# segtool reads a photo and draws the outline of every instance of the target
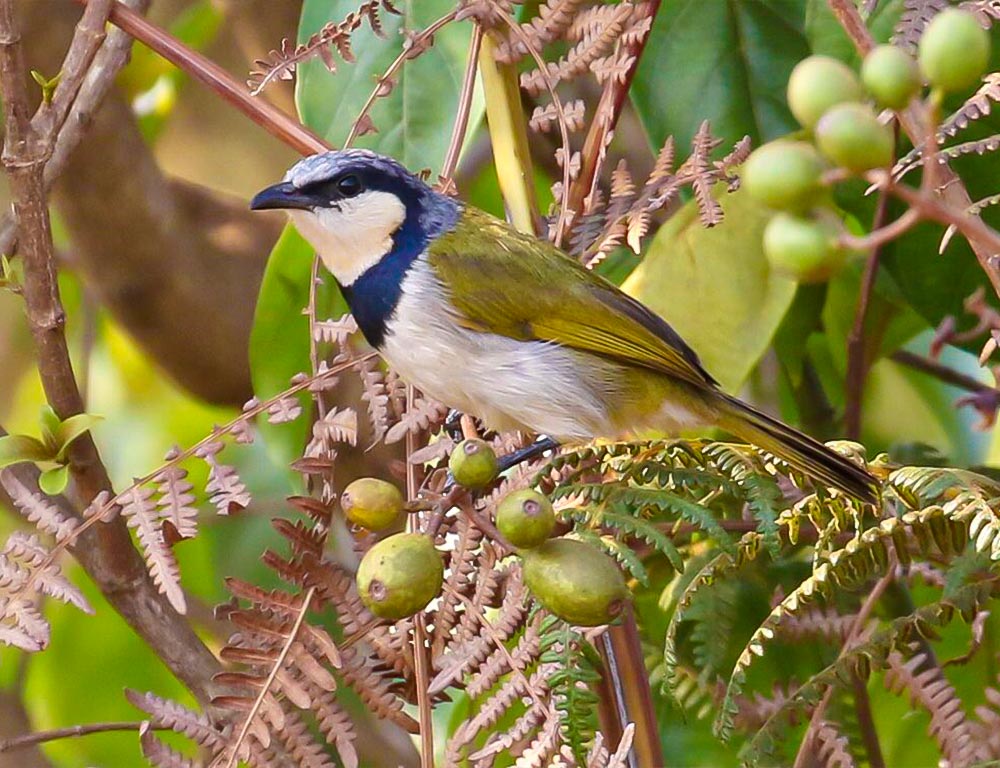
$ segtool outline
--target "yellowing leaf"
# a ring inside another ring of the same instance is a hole
[[[794,281],[772,274],[762,249],[762,233],[769,213],[742,192],[719,198],[725,215],[722,225],[707,230],[699,222],[697,205],[690,202],[661,228],[654,239],[645,258],[625,282],[622,288],[665,318],[699,355],[706,369],[719,380],[726,391],[736,392],[764,353],[794,297],[796,286]]]

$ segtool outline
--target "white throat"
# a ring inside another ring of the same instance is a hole
[[[392,236],[405,220],[406,208],[396,195],[381,191],[367,191],[356,197],[339,201],[339,208],[317,208],[310,211],[293,209],[289,213],[296,227],[302,235],[315,249],[326,267],[342,286],[350,286],[366,271],[380,261],[392,248]]]

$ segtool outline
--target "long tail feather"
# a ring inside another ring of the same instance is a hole
[[[722,428],[786,461],[798,470],[825,484],[839,489],[861,500],[873,503],[877,501],[878,482],[870,473],[847,458],[835,452],[820,442],[768,415],[763,413],[732,397],[720,394],[720,417],[719,424]]]

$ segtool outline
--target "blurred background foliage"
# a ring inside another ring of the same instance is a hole
[[[826,438],[840,434],[846,345],[862,269],[856,262],[824,286],[801,286],[770,274],[760,248],[761,211],[738,193],[724,198],[726,222],[714,230],[702,229],[692,208],[678,213],[650,242],[643,262],[619,253],[600,267],[673,323],[726,386]],[[853,49],[823,0],[664,0],[611,153],[625,157],[640,178],[667,135],[674,135],[682,157],[702,119],[729,145],[747,134],[758,144],[797,129],[783,98],[788,75],[796,61],[815,51],[854,61]],[[55,210],[69,338],[90,411],[105,418],[93,431],[118,487],[158,465],[170,446],[191,444],[236,413],[251,384],[238,370],[222,397],[197,374],[178,382],[177,366],[200,366],[183,336],[169,365],[137,337],[136,324],[102,296],[92,250],[107,222],[96,216],[85,226],[57,189]],[[862,438],[871,456],[883,450],[903,461],[1000,468],[1000,446],[995,429],[977,430],[977,413],[953,405],[963,392],[885,358],[900,346],[925,355],[935,326],[948,314],[967,322],[961,303],[985,278],[959,237],[939,256],[940,229],[923,225],[887,247],[871,313],[881,352],[866,381]],[[99,720],[135,720],[137,715],[120,693],[127,686],[186,701],[184,690],[80,575],[70,570],[98,611],[93,617],[59,604],[46,609],[54,630],[52,648],[29,658],[7,648],[0,652],[0,737],[35,730]],[[197,185],[198,195],[242,211],[253,192],[280,177],[296,156],[154,54],[137,45],[114,95],[141,135],[150,159],[174,185]],[[207,518],[200,537],[177,548],[198,629],[216,649],[221,641],[209,607],[224,599],[223,578],[232,574],[266,586],[270,573],[258,564],[258,554],[279,539],[268,523],[293,487],[282,460],[300,437],[275,430],[261,443],[231,454],[257,501],[238,518]],[[154,0],[150,17],[242,79],[251,62],[286,37],[300,39],[357,5],[343,0]],[[392,97],[378,101],[372,118],[386,129],[359,142],[395,155],[414,169],[439,167],[448,140],[468,39],[469,25],[457,24],[441,35],[433,52],[408,65]],[[297,94],[284,82],[263,95],[339,145],[372,85],[398,49],[397,26],[384,41],[362,32],[355,43],[358,62],[332,75],[316,60],[301,68]],[[287,235],[272,261],[266,320],[259,313],[252,375],[260,395],[279,390],[309,355],[304,323],[295,324],[308,287],[307,259],[287,259],[300,244]],[[37,433],[42,397],[19,297],[0,291],[0,422],[11,432]],[[241,305],[218,302],[198,322],[210,335],[228,313],[251,316],[264,265],[281,223],[236,215],[210,222],[212,246],[246,263]],[[870,696],[888,765],[929,765],[928,716],[873,684]],[[142,763],[134,735],[108,734],[50,744],[40,753],[0,754],[0,766],[128,766]],[[731,765],[737,758],[711,735],[710,722],[682,713],[653,681],[670,764]],[[80,11],[70,0],[25,0],[23,14],[31,67],[51,74]],[[478,98],[457,184],[464,199],[491,212],[503,211]],[[769,585],[751,572],[733,588],[742,626],[729,627],[734,655],[769,609]],[[652,666],[659,665],[668,606],[685,576],[637,595]],[[978,654],[957,686],[973,700],[983,680],[996,678],[994,649]],[[1000,175],[996,153],[961,168],[974,197]],[[544,136],[534,146],[540,196],[546,202],[557,170]],[[783,671],[815,669],[823,652],[799,644],[780,654]],[[947,347],[941,362],[992,385],[970,351]],[[870,27],[884,41],[901,13],[901,1],[880,2]],[[124,302],[142,265],[133,264],[126,249],[113,259]],[[422,27],[452,6],[444,0],[417,3],[410,27]],[[968,645],[968,629],[952,625],[940,646],[958,657]],[[198,263],[216,257],[208,251],[185,254],[183,280],[202,281]],[[859,222],[870,222],[873,202],[855,195],[842,201]],[[142,332],[169,334],[172,318],[152,314]],[[91,165],[69,170],[69,189],[87,188]],[[124,197],[95,201],[93,210],[138,204]],[[176,225],[206,231],[204,220],[186,213]],[[0,516],[0,537],[22,523],[17,515]],[[248,319],[233,337],[247,351]],[[774,674],[774,653],[759,666],[762,677]],[[299,273],[281,273],[281,264],[298,264]],[[988,117],[977,130],[996,131]],[[96,152],[87,140],[78,153]]]

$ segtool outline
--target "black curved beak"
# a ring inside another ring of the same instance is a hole
[[[282,182],[261,190],[250,202],[250,210],[282,209],[298,209],[309,210],[315,207],[317,203],[311,196],[298,189],[290,182]]]

